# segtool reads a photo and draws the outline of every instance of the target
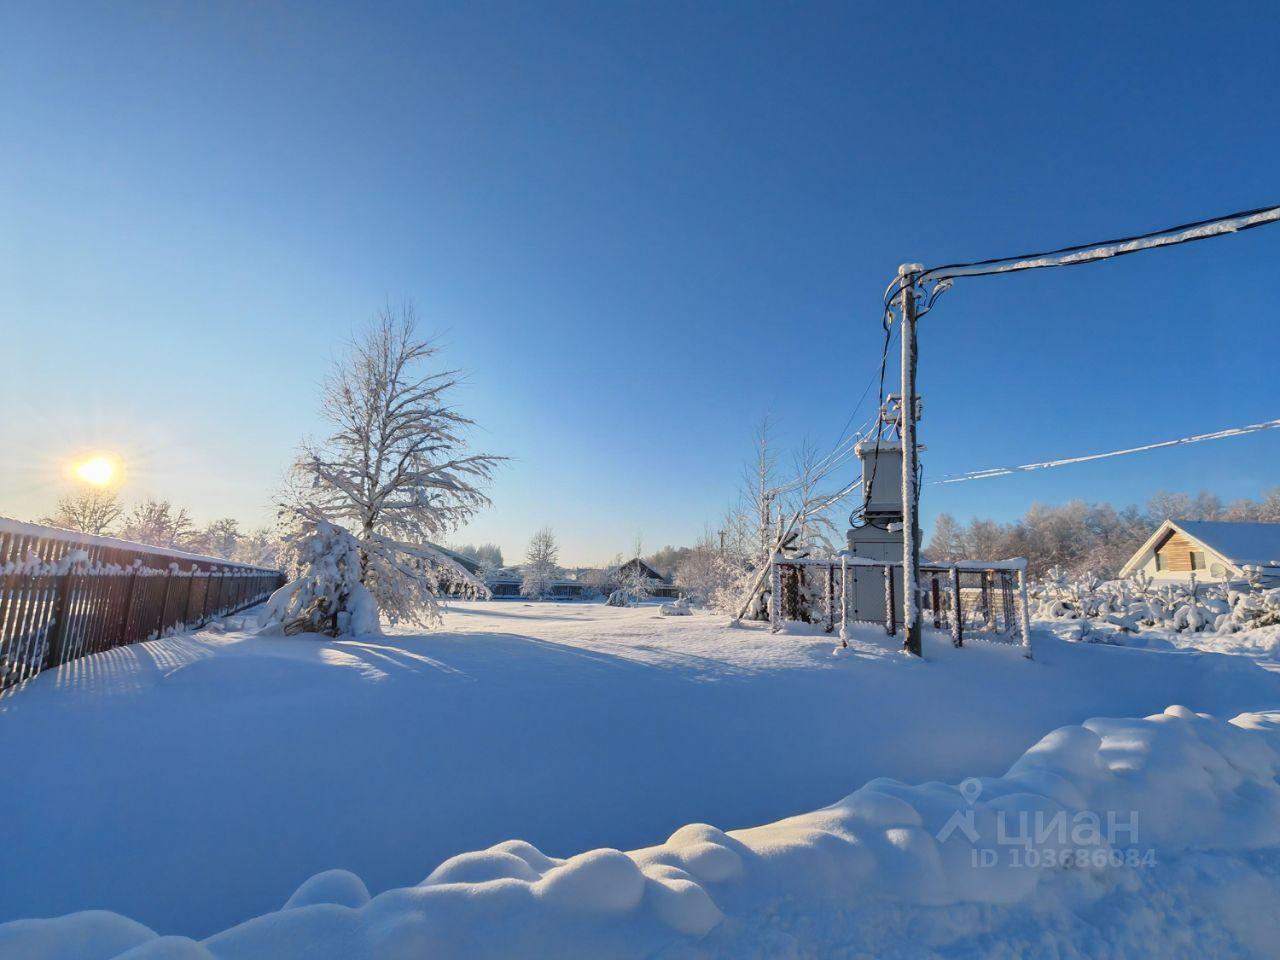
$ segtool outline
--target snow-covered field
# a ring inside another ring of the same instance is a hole
[[[273,958],[608,956],[1017,956],[1266,955],[1280,939],[1280,925],[1262,905],[1280,894],[1280,743],[1272,715],[1235,716],[1280,707],[1280,677],[1244,657],[1070,643],[1038,630],[1034,662],[1016,648],[976,643],[958,651],[926,632],[926,663],[907,659],[874,627],[836,657],[830,637],[728,628],[718,616],[661,617],[655,607],[621,609],[589,604],[455,604],[439,632],[340,642],[213,630],[115,650],[44,675],[0,704],[0,791],[9,820],[0,875],[0,921],[94,909],[114,911],[0,926],[0,957],[113,957],[140,943],[128,957]],[[995,840],[1000,810],[1013,817],[1092,811],[1137,824],[1108,851],[1103,837],[1038,837],[1035,861],[1006,862],[1012,848]],[[1050,862],[1064,851],[1102,853],[1104,861],[1062,871]],[[961,829],[938,841],[951,816],[970,812],[975,842]],[[517,838],[497,851],[450,858]],[[975,849],[998,860],[974,866]]]

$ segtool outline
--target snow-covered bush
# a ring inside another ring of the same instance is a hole
[[[692,610],[688,600],[684,597],[680,597],[671,603],[662,604],[659,611],[662,616],[678,616],[691,615]]]
[[[624,563],[620,554],[606,567],[599,578],[600,593],[607,596],[606,605],[624,607],[646,600],[651,594],[651,583],[640,562],[632,562]]]
[[[1231,632],[1280,623],[1280,589],[1266,587],[1257,568],[1246,568],[1246,581],[1222,584],[1198,584],[1193,575],[1188,582],[1158,582],[1140,573],[1129,579],[1104,581],[1094,576],[1071,578],[1056,568],[1029,589],[1035,619],[1078,620],[1106,624],[1126,633],[1149,629],[1177,632]]]
[[[301,523],[296,531],[285,538],[285,551],[295,578],[274,592],[267,602],[262,621],[264,625],[276,625],[287,634],[310,632],[336,636],[380,633],[377,603],[361,581],[360,543],[350,532],[320,519],[311,523]]]
[[[618,574],[619,590],[627,599],[629,603],[638,603],[651,597],[651,581],[640,562],[636,562],[629,565],[624,565]]]
[[[679,562],[675,572],[674,583],[692,603],[704,604],[720,612],[736,615],[755,576],[755,565],[735,550],[722,551],[706,537]]]

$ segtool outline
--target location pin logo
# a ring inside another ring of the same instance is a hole
[[[976,778],[966,778],[959,786],[960,792],[968,804],[971,805],[976,802],[982,791],[982,784],[980,780]]]

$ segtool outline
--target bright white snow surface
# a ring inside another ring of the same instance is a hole
[[[1216,720],[1280,705],[1280,677],[1241,657],[1068,643],[1038,631],[1035,662],[1011,647],[974,643],[959,651],[927,630],[925,663],[898,654],[896,641],[869,627],[838,657],[829,637],[728,628],[718,616],[662,617],[654,606],[625,609],[583,604],[456,604],[440,632],[344,642],[212,631],[122,648],[47,673],[0,704],[0,793],[10,816],[0,877],[0,918],[73,916],[0,925],[0,957],[355,958],[566,956],[833,956],[839,948],[881,956],[1097,955],[1264,954],[1280,939],[1280,924],[1266,904],[1280,894],[1280,754],[1272,716]],[[1008,864],[974,868],[972,849],[990,849],[998,810],[1139,813],[1136,849],[1154,852],[1157,865],[1055,869]],[[981,837],[935,839],[953,812],[974,811]],[[893,784],[1006,775],[983,783],[975,804],[954,786]],[[1150,715],[1152,720],[1086,721],[1089,717]],[[817,812],[745,831],[807,809]]]

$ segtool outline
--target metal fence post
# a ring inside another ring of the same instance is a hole
[[[960,648],[963,644],[963,614],[960,587],[960,577],[958,567],[952,566],[950,571],[951,579],[952,605],[952,625],[951,623],[953,645]]]
[[[166,625],[166,619],[172,587],[173,575],[172,568],[166,575],[166,580],[156,628],[156,633],[157,639],[163,638]]]
[[[122,608],[121,621],[117,632],[118,639],[114,646],[128,643],[128,627],[130,622],[138,575],[136,567],[129,576]]]
[[[892,565],[886,564],[883,568],[885,580],[886,631],[889,636],[895,636],[897,630],[895,600],[895,592],[892,574]]]
[[[46,651],[45,664],[46,669],[59,666],[63,661],[71,614],[72,582],[74,575],[69,568],[68,572],[61,577],[57,593],[54,625]]]
[[[993,612],[991,599],[992,585],[991,571],[983,570],[980,575],[981,589],[981,600],[984,622],[988,630],[993,629]]]
[[[1029,618],[1028,593],[1026,579],[1026,571],[1025,566],[1018,570],[1018,582],[1020,597],[1020,627],[1025,655],[1026,659],[1033,659],[1031,640],[1031,632]]]
[[[776,553],[771,559],[771,595],[770,610],[771,632],[777,632],[782,629],[781,573],[778,561],[779,557]]]
[[[848,634],[848,575],[847,556],[841,556],[841,588],[840,592],[841,612],[841,621],[840,638],[843,646],[847,646]]]
[[[183,620],[181,621],[184,625],[191,623],[192,613],[191,608],[192,596],[194,592],[194,585],[197,574],[196,569],[194,566],[187,577],[187,588],[186,597],[183,610]]]
[[[834,631],[835,616],[835,611],[834,607],[835,601],[835,571],[834,564],[827,565],[826,592],[827,613],[825,631],[828,635]]]

